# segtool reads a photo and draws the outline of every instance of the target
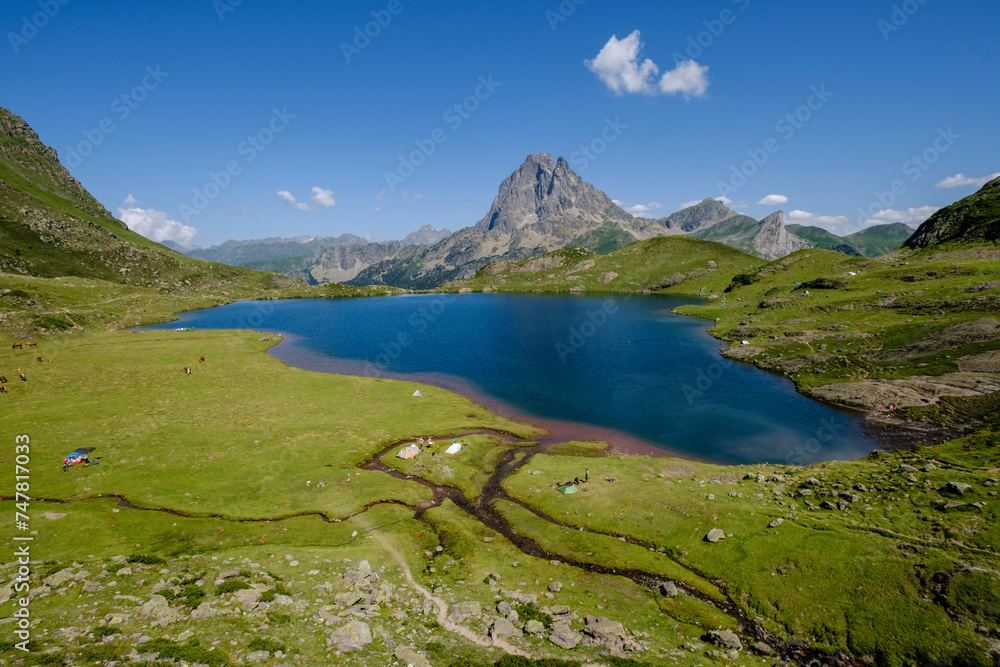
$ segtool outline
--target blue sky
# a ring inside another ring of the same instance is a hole
[[[844,233],[872,223],[901,220],[916,224],[933,211],[973,192],[981,180],[1000,171],[996,114],[1000,104],[1000,4],[989,0],[948,3],[938,0],[814,2],[742,0],[702,2],[550,0],[479,3],[402,0],[272,3],[261,0],[179,0],[168,3],[66,0],[7,0],[0,15],[0,104],[25,118],[77,177],[105,206],[151,235],[207,246],[231,238],[354,233],[378,239],[399,238],[425,223],[454,230],[473,224],[486,213],[501,181],[532,152],[566,156],[582,177],[638,213],[662,218],[694,200],[725,195],[735,209],[758,218],[784,208],[787,222],[818,223]]]

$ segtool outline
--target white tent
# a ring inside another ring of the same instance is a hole
[[[420,397],[424,396],[421,391],[417,390],[411,395],[414,397]]]
[[[450,454],[455,454],[462,450],[462,446],[460,443],[454,442],[451,446],[446,449],[445,453]]]
[[[407,460],[415,458],[420,452],[420,448],[416,444],[412,444],[400,450],[400,451],[397,455],[398,458]]]

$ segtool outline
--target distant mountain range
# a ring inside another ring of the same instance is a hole
[[[941,243],[994,242],[1000,241],[1000,177],[986,184],[976,193],[937,212],[921,225],[914,235],[905,242],[906,247],[917,249]]]

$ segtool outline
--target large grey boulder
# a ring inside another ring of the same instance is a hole
[[[726,536],[724,531],[718,528],[714,528],[706,535],[705,540],[712,543],[716,543],[725,538]]]
[[[514,626],[512,622],[505,618],[496,618],[491,627],[490,632],[491,638],[495,640],[505,638],[522,636],[521,630]]]
[[[454,622],[458,622],[470,618],[479,618],[482,614],[480,602],[475,601],[467,601],[452,605],[448,619]]]
[[[406,667],[432,667],[428,660],[419,654],[413,649],[409,647],[399,647],[395,649],[394,656]]]
[[[743,649],[743,645],[738,635],[730,630],[711,630],[707,633],[709,641],[718,646],[727,649],[739,651]]]
[[[365,623],[357,620],[352,620],[335,630],[329,635],[328,642],[328,646],[333,647],[342,652],[348,652],[361,650],[371,644],[373,640],[369,626]]]

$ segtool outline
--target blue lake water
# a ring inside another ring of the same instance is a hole
[[[291,334],[291,340],[274,349],[275,355],[297,366],[352,374],[411,379],[455,389],[503,413],[531,420],[577,438],[587,434],[614,441],[617,433],[628,451],[654,447],[701,460],[730,464],[767,462],[803,464],[820,460],[857,458],[880,446],[864,433],[862,417],[799,396],[789,380],[720,357],[720,344],[707,333],[707,321],[673,314],[670,309],[692,301],[657,297],[577,297],[472,294],[468,295],[419,295],[388,298],[247,302],[181,315],[179,321],[154,327],[240,328]]]

